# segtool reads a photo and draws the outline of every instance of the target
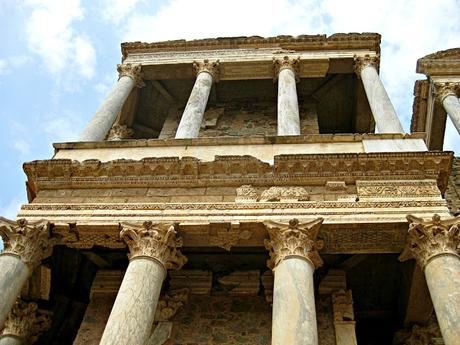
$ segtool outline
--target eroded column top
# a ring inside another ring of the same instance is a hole
[[[267,265],[270,269],[274,269],[280,262],[289,257],[300,257],[305,259],[309,262],[316,268],[322,266],[323,262],[318,252],[325,243],[321,240],[316,240],[320,227],[324,219],[318,218],[312,221],[304,223],[300,223],[297,219],[290,220],[289,223],[281,223],[273,221],[268,221],[264,222],[270,238],[269,240],[265,240],[264,244],[270,255],[270,259],[267,261]]]
[[[295,76],[296,82],[299,82],[300,57],[294,58],[287,56],[285,56],[282,58],[273,57],[274,76],[273,78],[274,82],[278,79],[279,75],[280,72],[285,69],[289,69],[293,72]]]
[[[446,97],[451,95],[457,97],[457,94],[460,90],[460,83],[450,82],[437,82],[433,85],[435,86],[436,99],[441,103],[443,102]]]
[[[164,267],[165,271],[168,269],[179,269],[187,262],[187,258],[180,252],[179,248],[182,247],[182,238],[178,237],[173,224],[169,223],[154,223],[150,221],[146,221],[141,224],[125,223],[121,224],[122,228],[120,235],[121,239],[127,244],[130,252],[128,256],[130,260],[143,257],[152,259],[158,262]]]
[[[145,84],[143,80],[143,75],[142,68],[141,64],[135,64],[128,63],[124,64],[118,64],[117,66],[117,70],[119,74],[119,79],[124,76],[127,76],[133,79],[135,83],[138,88],[145,86]]]
[[[202,61],[194,61],[193,63],[193,67],[197,75],[203,72],[206,72],[210,74],[213,78],[213,82],[217,82],[219,81],[220,71],[220,62],[219,60],[211,61],[207,59],[205,59],[201,62]]]
[[[354,69],[359,79],[361,77],[361,73],[364,68],[369,67],[373,67],[378,71],[379,68],[380,58],[379,56],[374,56],[367,55],[363,56],[355,56],[354,59]]]

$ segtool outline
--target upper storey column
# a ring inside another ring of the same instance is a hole
[[[142,79],[141,64],[120,64],[116,67],[119,73],[119,79],[117,83],[110,92],[79,138],[82,141],[101,141],[105,139],[130,93],[135,86],[142,87],[145,85]]]
[[[274,80],[278,79],[278,90],[277,113],[277,122],[278,126],[277,133],[279,135],[300,135],[300,123],[298,101],[296,88],[296,84],[298,81],[298,71],[300,63],[300,58],[290,58],[286,56],[282,59],[273,58],[274,72]]]
[[[183,114],[177,130],[175,138],[194,138],[198,137],[199,132],[209,96],[213,81],[217,81],[219,72],[219,60],[212,62],[206,59],[202,62],[194,61],[193,66],[197,74],[197,77]]]
[[[176,236],[176,232],[172,224],[154,224],[150,222],[144,222],[142,226],[131,224],[123,224],[120,236],[126,242],[130,252],[128,256],[130,260],[100,342],[101,345],[123,344],[138,345],[144,345],[150,335],[156,309],[163,281],[166,277],[167,269],[180,269],[187,260],[180,252],[178,248],[182,247],[182,240]]]
[[[438,99],[443,106],[445,110],[450,117],[454,125],[459,133],[460,135],[460,102],[457,96],[456,92],[459,88],[460,85],[457,83],[436,83],[435,85],[436,95]]]
[[[460,218],[453,218],[442,221],[436,213],[430,221],[425,221],[416,217],[412,216],[407,217],[410,223],[408,234],[410,245],[410,250],[424,272],[437,318],[444,341],[445,345],[458,345],[460,337],[460,255],[458,254],[457,247],[460,242],[460,235],[458,226],[460,225]]]
[[[377,67],[379,63],[379,56],[371,57],[366,55],[365,57],[355,57],[355,71],[358,77],[362,79],[363,84],[372,113],[379,133],[404,133],[403,128],[397,116],[394,108],[391,102],[379,76],[377,72]]]
[[[273,306],[272,325],[272,345],[318,345],[317,323],[316,316],[313,277],[314,269],[322,265],[322,261],[317,250],[321,248],[323,243],[316,240],[317,235],[323,219],[319,218],[309,223],[299,223],[297,219],[293,219],[287,224],[268,221],[264,223],[271,239],[265,241],[265,247],[269,250],[270,258],[268,265],[274,272]]]
[[[40,264],[41,260],[51,255],[53,247],[54,241],[50,239],[50,234],[49,223],[42,221],[34,223],[28,223],[25,219],[21,219],[15,222],[0,218],[0,232],[4,241],[4,250],[0,254],[0,329],[1,329],[23,286],[26,281],[32,273],[35,267]]]

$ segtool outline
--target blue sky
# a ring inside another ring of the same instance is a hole
[[[126,41],[157,41],[183,38],[188,39],[227,36],[257,35],[268,36],[283,34],[291,35],[344,32],[379,32],[383,35],[381,76],[407,132],[412,112],[412,93],[414,80],[423,77],[415,74],[416,59],[435,51],[460,46],[460,2],[456,0],[419,0],[353,1],[331,0],[318,1],[258,0],[209,1],[193,0],[148,1],[136,0],[0,0],[0,34],[2,41],[0,52],[0,142],[1,162],[0,215],[14,219],[21,204],[26,202],[22,162],[50,158],[53,152],[51,143],[75,140],[117,78],[116,64],[120,62],[120,43]],[[459,153],[458,137],[450,123],[447,132],[446,149],[452,149],[456,146]]]

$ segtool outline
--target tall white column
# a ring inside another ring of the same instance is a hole
[[[18,300],[10,312],[6,321],[4,329],[0,334],[0,345],[25,345],[34,343],[42,332],[48,330],[51,325],[51,318],[49,314],[39,310],[36,303],[28,303]]]
[[[180,252],[178,248],[182,246],[182,240],[176,236],[176,232],[171,224],[154,224],[150,222],[145,222],[141,225],[124,223],[119,236],[126,242],[130,252],[129,257],[130,261],[101,339],[100,344],[105,345],[119,344],[144,345],[149,338],[163,281],[166,276],[167,269],[177,269],[182,267],[187,260]]]
[[[202,62],[194,61],[193,66],[197,74],[197,77],[183,114],[176,132],[175,138],[196,138],[198,136],[209,96],[213,81],[217,81],[219,72],[219,60],[212,62],[206,59]]]
[[[457,248],[460,243],[460,217],[443,220],[440,219],[439,215],[435,214],[432,219],[428,221],[412,216],[407,216],[410,223],[408,234],[410,242],[410,250],[424,272],[438,322],[444,341],[445,345],[458,345],[460,338],[460,256]]]
[[[270,258],[267,264],[274,272],[272,330],[272,345],[318,345],[318,339],[314,292],[313,275],[315,268],[323,264],[317,250],[322,248],[322,242],[316,240],[319,229],[324,219],[319,218],[307,223],[299,223],[297,219],[291,220],[288,224],[269,221],[265,223],[270,239],[265,241],[265,247],[269,250]]]
[[[457,83],[436,83],[435,85],[437,97],[440,102],[443,106],[447,114],[448,114],[460,135],[460,101],[457,95],[456,90],[460,88],[460,85]]]
[[[404,133],[404,131],[395,110],[378,74],[377,70],[379,62],[379,58],[377,56],[371,57],[367,55],[363,57],[355,57],[355,71],[358,77],[362,79],[363,84],[372,113],[379,133]]]
[[[298,70],[300,62],[300,58],[293,59],[286,56],[282,59],[273,58],[275,80],[278,79],[278,90],[277,113],[277,135],[300,135],[300,120],[296,84],[298,81]]]
[[[117,83],[107,96],[106,98],[84,130],[80,137],[80,141],[101,141],[105,139],[109,132],[130,93],[135,86],[139,87],[143,87],[144,83],[142,79],[141,65],[127,63],[129,64],[120,64],[116,67],[119,73],[119,79]]]
[[[51,255],[54,242],[50,237],[49,223],[43,221],[39,221],[34,223],[30,223],[23,219],[16,221],[11,221],[4,218],[0,217],[0,233],[4,240],[4,249],[0,254],[0,329],[1,329],[23,286],[41,260]]]

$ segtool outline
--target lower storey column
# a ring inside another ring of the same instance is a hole
[[[408,233],[411,243],[411,251],[424,271],[433,304],[445,345],[458,345],[460,336],[460,256],[457,251],[457,247],[460,242],[460,235],[458,226],[460,225],[460,217],[443,220],[436,213],[430,221],[426,221],[412,216],[408,216],[409,222],[411,222]]]
[[[186,258],[182,255],[178,249],[182,244],[182,240],[176,237],[176,232],[171,224],[154,224],[150,222],[145,222],[141,225],[123,223],[120,236],[127,244],[130,251],[129,264],[100,342],[101,345],[123,344],[138,345],[144,345],[150,335],[156,309],[163,281],[166,275],[166,270],[170,268],[180,268],[186,262]]]
[[[308,223],[299,223],[297,219],[293,219],[287,224],[270,221],[265,222],[270,239],[266,241],[265,246],[270,252],[270,259],[267,265],[274,271],[272,330],[272,345],[318,345],[318,339],[313,280],[314,269],[323,263],[317,251],[323,244],[315,240],[323,219],[320,218]]]

